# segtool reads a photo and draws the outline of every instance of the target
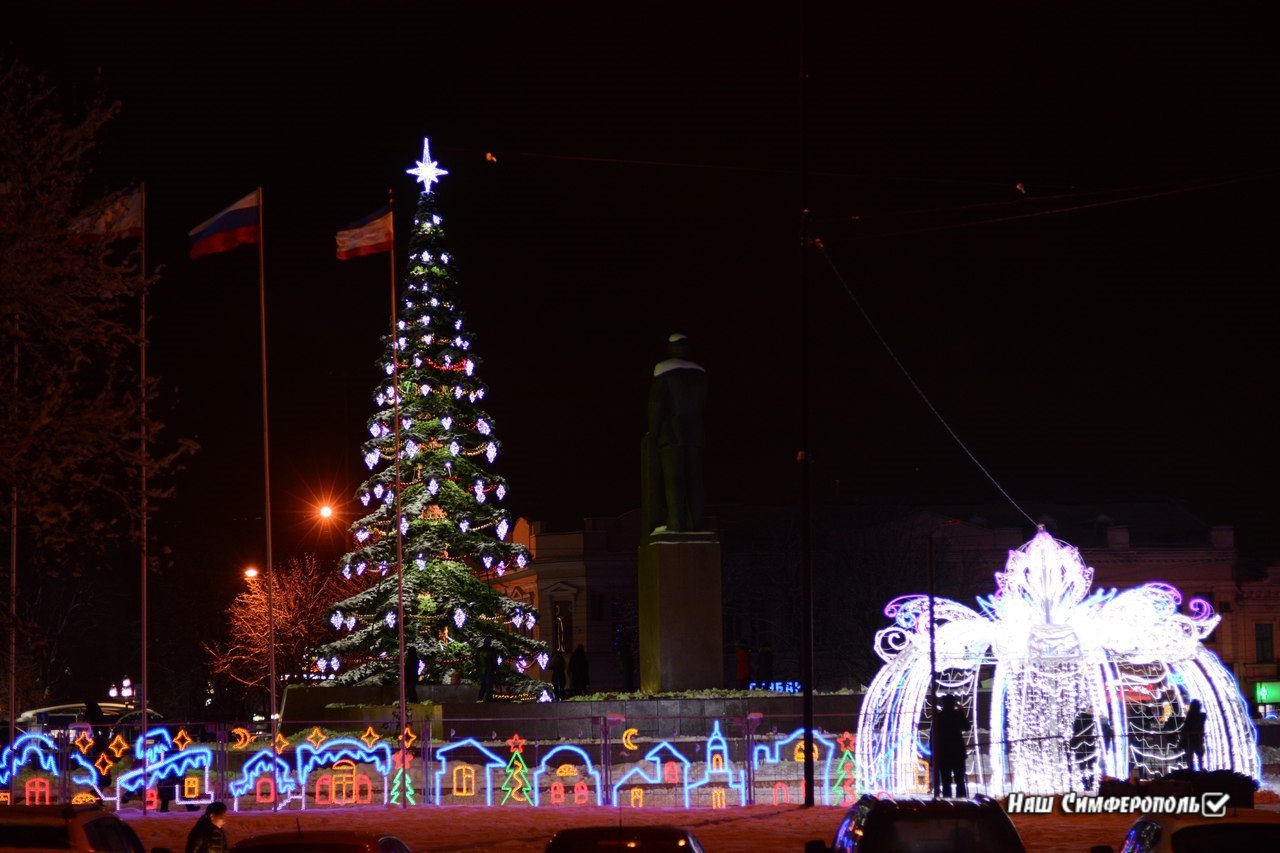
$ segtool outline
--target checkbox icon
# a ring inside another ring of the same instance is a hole
[[[1230,795],[1227,793],[1210,793],[1206,792],[1201,794],[1201,808],[1202,816],[1207,817],[1225,817],[1227,813],[1227,806],[1230,800]]]

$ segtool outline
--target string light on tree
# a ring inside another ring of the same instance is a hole
[[[424,664],[422,675],[426,683],[442,683],[452,672],[469,681],[478,680],[479,639],[489,635],[496,650],[509,663],[496,673],[501,695],[536,697],[544,685],[516,670],[515,661],[531,661],[546,648],[524,628],[537,617],[525,606],[519,621],[511,621],[522,604],[505,596],[491,581],[512,561],[529,559],[524,547],[505,540],[510,523],[490,494],[505,495],[508,487],[493,466],[500,447],[492,418],[477,405],[485,396],[483,361],[473,333],[459,334],[464,325],[444,223],[436,208],[436,190],[447,171],[432,159],[428,142],[424,140],[422,157],[409,172],[420,182],[418,205],[408,246],[409,264],[396,298],[397,328],[384,334],[382,366],[392,368],[373,391],[374,408],[361,454],[370,473],[358,492],[365,514],[350,524],[351,550],[338,565],[365,585],[362,591],[336,604],[346,631],[319,650],[326,657],[343,657],[333,684],[379,684],[397,672],[399,630]],[[397,540],[403,543],[404,611],[398,620]],[[395,494],[397,459],[399,463],[400,494]]]

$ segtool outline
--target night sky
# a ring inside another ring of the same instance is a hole
[[[202,443],[154,523],[177,572],[237,576],[262,554],[262,473],[256,254],[250,249],[188,261],[186,230],[263,185],[276,559],[308,549],[336,557],[344,538],[313,524],[314,503],[331,494],[351,519],[389,306],[386,256],[337,262],[333,232],[396,196],[402,238],[417,200],[411,168],[427,135],[446,176],[436,188],[502,454],[512,512],[563,530],[636,508],[648,378],[670,332],[686,332],[710,379],[708,498],[713,503],[796,504],[805,380],[816,499],[850,502],[1003,501],[929,406],[1027,513],[1049,503],[1176,499],[1212,523],[1236,523],[1240,546],[1263,548],[1276,501],[1274,304],[1277,62],[1260,21],[1208,7],[1055,5],[1051,8],[841,4],[784,4],[748,15],[741,4],[477,4],[316,2],[304,4],[50,4],[11,28],[1,44],[73,95],[100,74],[124,109],[104,138],[93,180],[107,189],[147,182],[150,261],[164,269],[151,298],[152,372],[161,377],[168,430]],[[825,249],[801,258],[798,221],[803,204]],[[802,282],[807,282],[808,348],[804,348]],[[801,99],[802,29],[809,80]]]

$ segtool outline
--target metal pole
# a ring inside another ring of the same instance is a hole
[[[17,684],[16,669],[17,645],[17,586],[18,487],[15,481],[11,488],[9,584],[9,680],[8,687],[9,723],[8,742],[11,746],[16,738],[16,720],[20,711],[16,695]],[[19,391],[19,351],[18,318],[16,312],[14,316],[13,369],[13,392],[15,407]],[[13,778],[8,787],[13,791]]]
[[[813,611],[811,549],[810,462],[807,451],[809,407],[808,381],[809,345],[809,300],[806,262],[810,241],[807,202],[807,185],[805,131],[805,96],[807,72],[804,59],[804,5],[802,1],[801,9],[800,113],[801,121],[800,170],[801,245],[800,262],[801,344],[800,419],[801,441],[798,457],[801,469],[801,564],[800,568],[802,621],[800,659],[803,697],[802,702],[804,737],[804,805],[809,808],[815,805],[814,789],[815,775],[813,756],[814,743],[813,730],[814,726],[813,689],[814,674],[813,655]]]
[[[278,737],[276,643],[273,589],[274,583],[274,565],[272,553],[272,537],[268,413],[268,385],[266,325],[265,274],[265,235],[263,209],[263,191],[258,187],[259,232],[258,236],[259,258],[260,343],[261,349],[263,436],[264,491],[265,505],[266,587],[267,591],[269,662],[269,710],[272,741],[271,749],[275,751]],[[276,810],[279,798],[278,769],[273,759],[273,780],[277,793],[272,802],[272,810]]]
[[[389,256],[391,311],[391,345],[393,373],[392,397],[393,405],[395,453],[395,498],[394,503],[395,517],[393,521],[396,533],[398,661],[400,671],[399,690],[401,765],[403,772],[402,784],[409,784],[409,772],[406,760],[409,719],[406,695],[404,608],[403,538],[401,519],[401,452],[398,369],[399,358],[398,337],[398,315],[394,243],[394,197],[389,189],[389,204],[392,208],[392,247]],[[409,796],[402,796],[401,807],[407,809]]]
[[[926,541],[926,556],[929,632],[929,665],[930,683],[928,697],[930,716],[931,749],[930,754],[930,785],[931,793],[934,798],[938,797],[939,770],[937,764],[937,739],[936,735],[937,697],[937,688],[935,628],[934,557],[933,539],[934,529],[930,529]]]
[[[141,497],[140,536],[140,612],[141,666],[140,691],[144,745],[148,722],[148,556],[147,540],[148,530],[147,455],[148,451],[147,394],[147,331],[146,290],[147,286],[146,245],[146,205],[145,182],[140,187],[141,218],[140,261],[141,292],[140,297],[140,475]],[[143,765],[145,779],[149,773],[149,752],[144,748]],[[146,798],[144,795],[142,806],[144,817],[146,813]]]

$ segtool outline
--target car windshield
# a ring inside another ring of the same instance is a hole
[[[1172,846],[1174,853],[1221,853],[1225,849],[1254,850],[1280,850],[1280,824],[1244,823],[1221,822],[1203,824],[1184,828],[1172,834]]]

